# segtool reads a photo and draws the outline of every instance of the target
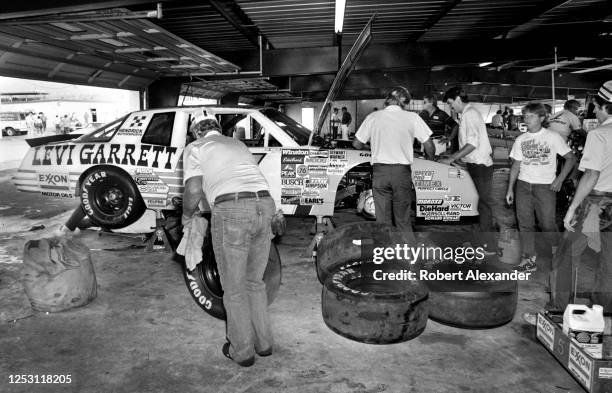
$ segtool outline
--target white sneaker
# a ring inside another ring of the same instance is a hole
[[[516,271],[521,272],[533,272],[537,271],[536,260],[536,256],[523,256],[520,263],[515,268]]]
[[[71,231],[63,224],[52,233],[54,237],[69,237],[73,235],[73,231]]]

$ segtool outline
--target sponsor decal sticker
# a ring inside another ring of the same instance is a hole
[[[75,195],[71,193],[67,192],[55,192],[47,191],[43,191],[42,190],[41,195],[48,197],[57,198],[61,198],[68,199],[75,198]]]
[[[434,205],[439,205],[443,204],[443,199],[418,199],[417,202],[417,204]]]
[[[285,185],[302,186],[304,185],[304,179],[281,179],[281,185]]]
[[[593,367],[593,363],[591,359],[584,353],[580,349],[578,345],[572,340],[570,344],[569,353],[568,369],[585,387],[590,388],[591,380],[591,372]]]
[[[537,316],[537,326],[536,337],[547,346],[550,351],[553,351],[554,341],[554,326],[541,315],[539,313]]]
[[[300,197],[299,195],[293,196],[286,196],[282,195],[281,198],[281,204],[296,205],[300,203]]]
[[[327,180],[319,179],[307,179],[305,182],[305,188],[316,189],[328,189],[328,182]]]
[[[305,205],[322,205],[324,202],[323,198],[309,197],[302,197],[300,201],[300,204]]]
[[[294,164],[282,164],[281,169],[281,178],[295,178],[296,176],[296,165]]]
[[[180,156],[177,147],[141,144],[113,144],[105,143],[91,144],[87,143],[76,145],[49,145],[36,147],[31,164],[32,166],[79,165],[110,164],[132,166],[147,168],[157,168],[172,169],[172,164],[176,164]]]
[[[448,171],[448,177],[451,178],[463,178],[465,177],[459,168],[449,168]]]
[[[39,186],[43,189],[62,189],[69,190],[69,177],[68,173],[60,173],[44,172],[42,173],[38,173],[37,175]]]

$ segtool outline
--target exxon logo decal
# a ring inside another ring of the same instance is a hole
[[[41,183],[48,185],[64,185],[68,183],[68,175],[62,174],[47,173],[43,174],[39,174],[38,176],[40,184]]]

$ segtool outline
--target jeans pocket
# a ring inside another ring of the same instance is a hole
[[[235,247],[242,246],[246,247],[249,234],[249,220],[243,217],[230,216],[222,218],[223,244],[226,245],[230,245]]]

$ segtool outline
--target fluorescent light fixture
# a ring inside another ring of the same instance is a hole
[[[494,62],[481,62],[483,63],[479,63],[479,67],[485,67],[490,65]]]
[[[470,85],[479,85],[483,83],[479,81],[474,81],[470,83],[472,84]]]
[[[512,85],[511,84],[505,83],[501,83],[500,86],[504,87],[508,87]]]
[[[346,3],[346,0],[336,0],[335,3],[335,30],[333,30],[337,33],[342,33],[343,27],[344,16]]]

